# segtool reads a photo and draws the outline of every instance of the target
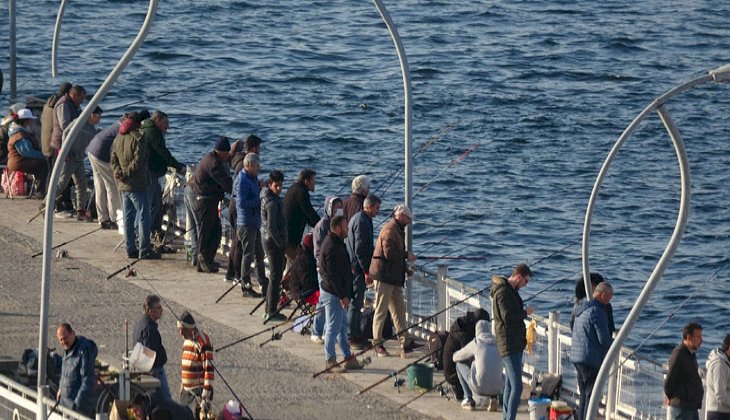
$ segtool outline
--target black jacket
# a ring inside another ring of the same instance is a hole
[[[348,224],[348,236],[346,240],[347,248],[351,261],[352,266],[364,273],[369,273],[370,266],[374,250],[373,224],[371,218],[363,211],[355,214]]]
[[[152,368],[156,368],[164,366],[167,360],[167,356],[166,351],[162,343],[158,328],[158,324],[146,315],[139,320],[135,326],[133,335],[134,343],[138,342],[156,352],[155,360]]]
[[[289,286],[292,299],[300,299],[309,293],[318,289],[317,267],[312,248],[301,247],[293,263],[290,272]]]
[[[220,200],[224,197],[224,193],[232,194],[232,179],[222,160],[213,152],[208,152],[201,160],[197,166],[194,173],[190,184],[196,195],[216,200]]]
[[[493,276],[492,281],[491,295],[493,302],[493,315],[495,323],[495,333],[499,352],[501,357],[504,357],[511,353],[520,352],[524,351],[526,344],[526,328],[524,321],[528,315],[523,308],[523,303],[518,291],[509,284],[506,277],[500,276]]]
[[[675,407],[700,410],[702,403],[704,391],[702,381],[699,375],[696,354],[691,352],[682,342],[672,352],[668,364],[668,370],[664,385],[664,390],[665,394],[670,401],[669,405]]]
[[[473,312],[469,312],[465,315],[456,319],[450,329],[443,350],[443,366],[444,376],[447,382],[452,385],[459,385],[456,369],[456,364],[453,360],[453,354],[464,347],[475,338],[475,333],[476,323],[480,320],[484,320],[489,321],[489,313],[480,308]]]
[[[297,247],[302,239],[302,235],[306,224],[312,227],[316,225],[320,218],[312,206],[307,188],[302,181],[296,181],[287,191],[284,200],[284,215],[287,225],[287,239],[286,243],[291,246]]]
[[[283,204],[281,198],[275,194],[267,187],[262,189],[260,194],[261,202],[261,218],[263,235],[262,236],[263,241],[273,241],[277,247],[283,249],[285,244],[287,232],[286,226],[286,222],[283,211]]]
[[[321,246],[319,266],[321,278],[321,287],[324,291],[338,296],[338,298],[351,298],[352,280],[352,273],[346,246],[343,240],[332,232],[329,232]]]

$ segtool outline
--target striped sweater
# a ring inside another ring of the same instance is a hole
[[[208,335],[202,332],[196,332],[194,338],[184,340],[182,356],[182,365],[181,375],[182,387],[186,390],[191,390],[202,387],[203,389],[212,390],[212,382],[214,378],[213,353],[212,347]]]

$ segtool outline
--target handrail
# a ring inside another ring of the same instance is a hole
[[[145,20],[136,37],[81,114],[72,125],[69,133],[60,150],[57,160],[58,164],[54,165],[50,179],[46,199],[46,208],[43,241],[43,258],[39,336],[39,350],[40,348],[38,375],[38,391],[41,395],[46,375],[47,336],[48,326],[48,310],[50,305],[51,255],[53,218],[58,180],[65,160],[81,128],[115,82],[118,77],[140,48],[151,28],[157,8],[158,0],[150,0]],[[45,407],[40,400],[36,419],[41,420],[46,418]]]
[[[10,104],[15,102],[17,95],[17,68],[16,55],[17,57],[16,48],[16,0],[8,0],[9,24],[9,69],[10,89],[9,94]]]
[[[727,81],[730,64],[711,70],[707,74],[681,84],[655,99],[631,122],[615,143],[600,170],[592,191],[586,214],[583,232],[582,257],[582,271],[588,298],[592,295],[589,272],[588,250],[591,220],[600,188],[610,165],[621,147],[628,139],[642,121],[653,111],[657,112],[669,134],[677,156],[681,183],[679,211],[673,232],[665,249],[647,281],[607,354],[599,371],[586,414],[587,419],[595,418],[605,383],[625,341],[659,280],[669,264],[678,246],[687,223],[691,191],[689,161],[683,140],[665,105],[669,100],[678,95],[710,81]]]
[[[53,36],[52,43],[52,52],[51,73],[53,78],[57,77],[57,68],[58,46],[62,22],[66,5],[67,5],[68,0],[61,0],[61,1],[57,15]]]

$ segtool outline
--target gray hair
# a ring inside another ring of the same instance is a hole
[[[613,288],[611,284],[605,281],[603,282],[602,282],[597,285],[596,286],[594,290],[594,295],[600,293],[608,293],[612,295],[613,293]]]
[[[352,184],[352,193],[357,194],[365,194],[365,192],[369,190],[370,186],[370,180],[368,176],[364,175],[359,175],[353,179]]]
[[[254,153],[247,153],[245,156],[243,164],[245,168],[249,168],[250,167],[254,164],[259,164],[260,160],[258,154]]]
[[[379,205],[382,203],[381,199],[377,196],[373,194],[369,194],[365,199],[363,203],[363,207],[367,207],[369,208],[374,206]]]

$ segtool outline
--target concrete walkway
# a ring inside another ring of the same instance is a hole
[[[113,231],[98,231],[62,248],[69,252],[67,257],[56,260],[54,250],[49,343],[55,347],[55,323],[69,321],[80,334],[94,339],[100,347],[100,357],[118,364],[124,348],[124,321],[129,320],[130,330],[141,314],[141,302],[147,293],[159,293],[178,315],[185,308],[192,311],[198,323],[211,337],[215,348],[262,330],[262,311],[249,315],[258,299],[242,298],[237,287],[218,304],[213,303],[231,284],[223,281],[223,274],[200,274],[186,264],[184,253],[166,254],[158,261],[141,261],[135,265],[137,277],[126,277],[123,273],[108,281],[104,277],[128,263],[123,245],[115,253],[114,248],[124,237]],[[403,387],[398,393],[391,378],[364,395],[357,396],[356,392],[426,353],[422,350],[405,359],[395,356],[379,358],[369,351],[372,363],[358,373],[330,374],[313,379],[311,375],[324,367],[323,347],[296,333],[288,331],[281,340],[260,346],[270,335],[264,334],[215,354],[216,365],[255,418],[396,418],[501,419],[501,412],[469,411],[461,409],[458,401],[449,400],[432,391],[399,411],[399,407],[419,394]],[[1,332],[5,339],[0,346],[0,355],[18,358],[24,348],[36,347],[40,295],[41,257],[31,259],[30,255],[40,250],[43,227],[41,216],[28,225],[27,220],[38,211],[39,201],[22,199],[0,199],[0,243],[5,251],[0,258],[0,312]],[[166,313],[159,324],[168,355],[167,374],[172,390],[179,389],[179,364],[182,341],[177,332],[172,314]],[[57,244],[98,228],[98,224],[55,218],[53,241]],[[233,396],[216,377],[215,405],[219,406]],[[529,418],[524,400],[518,418]],[[397,354],[395,341],[387,344],[392,354]],[[439,383],[444,377],[437,371],[433,383]]]

